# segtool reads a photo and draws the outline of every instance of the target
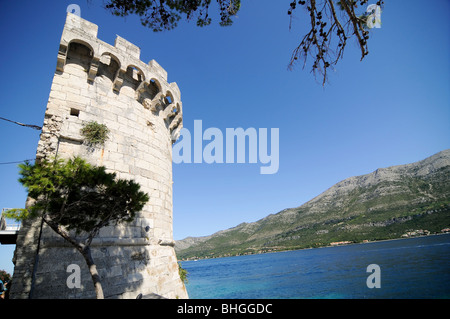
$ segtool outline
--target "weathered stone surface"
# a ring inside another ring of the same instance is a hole
[[[92,253],[102,280],[105,298],[136,298],[139,293],[143,295],[159,295],[166,298],[187,298],[187,292],[178,274],[178,266],[173,245],[172,222],[172,143],[177,139],[182,123],[180,92],[176,83],[167,83],[167,72],[153,59],[148,65],[139,60],[140,48],[118,36],[113,47],[97,38],[98,26],[68,12],[57,58],[57,65],[50,93],[41,136],[37,150],[36,158],[67,158],[79,155],[92,164],[105,166],[108,171],[116,173],[119,178],[133,179],[141,185],[141,189],[150,195],[150,200],[134,221],[129,224],[103,228],[92,244]],[[24,223],[18,238],[15,256],[14,282],[10,298],[62,298],[96,298],[89,272],[81,254],[45,225],[36,220],[32,223]],[[102,147],[91,147],[84,143],[80,132],[83,122],[96,121],[107,126],[110,131],[109,138]],[[69,274],[66,270],[69,264],[78,264],[81,269],[81,288],[68,288],[66,281]],[[157,99],[168,97],[170,102],[162,105]],[[151,109],[144,102],[159,106]]]

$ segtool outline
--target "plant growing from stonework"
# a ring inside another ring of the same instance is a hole
[[[178,262],[179,275],[181,280],[186,284],[188,283],[188,273],[186,269],[182,268],[182,266],[180,262]]]
[[[104,144],[108,138],[109,130],[106,125],[97,123],[96,121],[90,121],[90,122],[83,124],[83,126],[81,130],[80,131],[81,135],[85,138],[85,141],[89,146],[104,145]]]
[[[7,217],[19,220],[39,218],[78,250],[84,258],[89,269],[98,299],[103,299],[104,295],[98,272],[91,254],[90,246],[94,237],[98,235],[101,228],[126,222],[130,222],[135,218],[135,214],[140,211],[149,199],[148,195],[140,190],[140,185],[130,180],[117,179],[115,174],[106,172],[104,166],[92,166],[79,157],[67,160],[42,161],[31,164],[27,162],[19,165],[21,175],[19,182],[26,187],[29,196],[34,202],[25,209],[15,209],[7,211]]]

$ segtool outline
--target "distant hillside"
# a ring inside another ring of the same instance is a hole
[[[370,174],[348,178],[336,184],[318,196],[299,207],[287,209],[252,223],[243,223],[235,227],[204,237],[191,237],[176,242],[175,248],[179,259],[226,256],[277,250],[295,249],[324,246],[343,241],[357,242],[399,238],[409,232],[420,230],[417,234],[423,234],[425,230],[434,233],[450,226],[450,150],[445,150],[426,159],[415,163],[378,169]]]

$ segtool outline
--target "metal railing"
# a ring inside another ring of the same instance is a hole
[[[4,213],[10,208],[3,208],[2,210],[0,224],[0,231],[17,231],[20,229],[21,223],[7,218],[6,217]]]

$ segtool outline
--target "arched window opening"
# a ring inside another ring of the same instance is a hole
[[[153,100],[157,94],[161,91],[159,83],[154,79],[151,79],[148,86],[148,90],[150,98],[151,99]]]
[[[89,69],[93,54],[93,51],[89,47],[84,44],[76,42],[71,42],[69,45],[66,61],[66,65],[73,64],[78,65],[83,68],[84,71],[88,71]]]
[[[130,65],[131,66],[128,66],[125,74],[124,75],[124,79],[123,86],[127,86],[132,88],[132,89],[136,90],[139,84],[143,81],[144,81],[144,75],[142,71],[138,68],[134,66]]]
[[[120,65],[117,58],[116,58],[112,55],[108,53],[104,53],[101,57],[100,59],[99,66],[97,74],[97,76],[101,76],[105,78],[107,78],[112,82],[113,82],[118,71],[120,67]]]
[[[164,99],[164,100],[167,105],[172,104],[173,101],[170,95],[167,95]]]

